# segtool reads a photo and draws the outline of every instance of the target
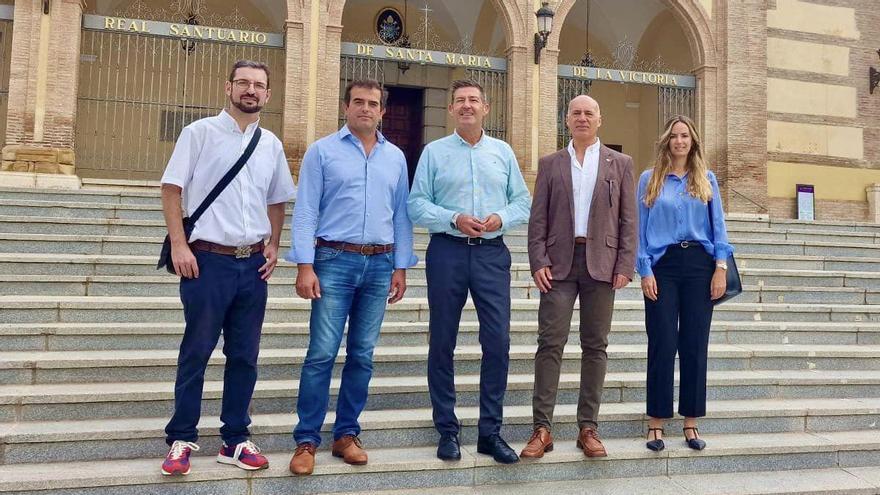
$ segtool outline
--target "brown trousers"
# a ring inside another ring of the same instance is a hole
[[[580,388],[577,412],[578,428],[589,427],[596,428],[607,364],[607,348],[613,310],[614,294],[611,284],[590,278],[586,265],[585,246],[580,244],[575,247],[575,259],[570,274],[563,280],[553,280],[551,291],[541,294],[538,317],[538,347],[535,358],[535,382],[533,396],[533,426],[543,426],[550,429],[557,395],[563,351],[569,335],[575,299],[580,297],[580,342],[582,351],[581,362]]]

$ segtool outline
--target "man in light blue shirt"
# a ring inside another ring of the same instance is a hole
[[[345,363],[336,409],[332,453],[351,465],[367,464],[367,456],[358,437],[361,429],[357,419],[365,407],[372,370],[372,356],[384,315],[386,302],[393,304],[402,298],[406,289],[406,269],[416,264],[413,248],[412,225],[407,214],[408,178],[406,162],[402,151],[384,138],[377,128],[384,111],[386,95],[376,80],[356,80],[345,89],[345,111],[347,123],[341,130],[314,143],[305,154],[299,175],[300,187],[292,222],[292,249],[285,258],[297,264],[296,293],[312,302],[309,347],[301,373],[297,410],[299,422],[294,431],[297,447],[289,468],[297,475],[312,474],[328,403],[331,375],[347,319],[349,320]]]
[[[456,122],[455,133],[426,145],[420,159],[409,199],[409,213],[413,223],[425,226],[432,233],[425,260],[430,314],[429,333],[428,382],[435,426],[440,434],[437,456],[445,460],[460,460],[459,422],[454,412],[455,399],[453,356],[462,310],[470,290],[480,323],[479,336],[483,354],[480,377],[480,417],[478,427],[478,452],[490,455],[498,462],[513,463],[520,459],[500,436],[509,362],[510,292],[511,254],[503,242],[502,233],[526,222],[529,216],[531,200],[513,151],[507,143],[486,135],[481,125],[489,109],[483,88],[473,81],[454,81],[451,88],[452,100],[448,110]]]

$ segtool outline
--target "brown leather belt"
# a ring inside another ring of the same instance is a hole
[[[329,241],[319,238],[316,241],[316,246],[321,247],[328,247],[334,249],[355,253],[367,256],[388,253],[394,251],[394,244],[379,245],[361,244],[356,244],[344,242]]]
[[[240,246],[236,247],[217,244],[207,241],[201,240],[197,240],[190,243],[191,249],[220,254],[234,256],[237,258],[247,258],[254,254],[262,252],[264,248],[264,243],[263,241],[247,246]]]
[[[587,244],[587,238],[585,237],[576,237],[575,240],[575,244]]]

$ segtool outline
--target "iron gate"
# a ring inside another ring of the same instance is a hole
[[[678,115],[683,115],[689,117],[695,121],[695,90],[691,88],[658,87],[658,133],[663,130],[664,126],[669,119]]]
[[[505,112],[506,104],[508,100],[507,89],[507,72],[470,68],[466,70],[466,77],[471,80],[476,82],[482,86],[485,92],[490,106],[490,110],[484,121],[483,126],[486,133],[495,138],[506,141],[507,136]]]
[[[556,149],[561,149],[566,147],[571,138],[570,132],[566,124],[566,120],[568,105],[571,100],[580,95],[588,95],[593,81],[581,78],[572,78],[558,77],[557,110],[557,145]]]
[[[285,48],[217,41],[186,39],[182,37],[98,30],[84,28],[82,34],[76,126],[77,174],[84,177],[156,180],[161,176],[180,131],[193,120],[217,114],[228,103],[223,88],[232,64],[239,59],[250,59],[264,62],[270,67],[272,95],[261,114],[261,126],[280,136],[285,82]]]
[[[657,134],[661,131],[667,120],[677,115],[685,115],[695,120],[695,90],[691,88],[682,88],[659,86],[657,90],[658,100],[658,117]],[[571,136],[566,124],[567,105],[575,97],[582,94],[590,94],[592,84],[591,80],[579,78],[558,77],[557,115],[557,150],[567,146]]]

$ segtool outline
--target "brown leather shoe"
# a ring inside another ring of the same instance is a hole
[[[598,432],[593,428],[585,427],[581,429],[577,442],[577,447],[583,449],[584,455],[587,457],[603,457],[607,456],[607,452],[599,437]]]
[[[521,452],[519,457],[526,458],[531,458],[535,459],[543,457],[545,452],[551,452],[553,449],[553,441],[550,431],[546,427],[540,426],[535,429],[527,444]]]
[[[297,447],[288,467],[292,473],[296,475],[310,475],[314,471],[316,447],[313,443],[300,443]]]
[[[353,465],[363,465],[367,464],[368,458],[367,454],[361,442],[357,436],[351,435],[346,435],[333,442],[332,451],[332,455],[343,459],[345,463]]]

